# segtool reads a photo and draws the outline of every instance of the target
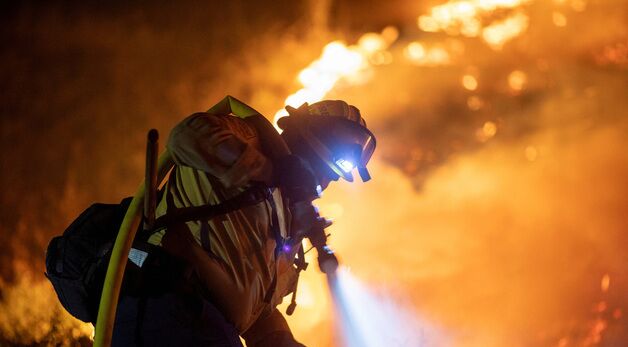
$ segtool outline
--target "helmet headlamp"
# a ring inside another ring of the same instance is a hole
[[[349,173],[355,168],[355,165],[352,161],[341,158],[339,160],[338,158],[335,162],[344,172]]]

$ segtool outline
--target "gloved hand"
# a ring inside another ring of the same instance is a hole
[[[317,207],[310,202],[298,202],[290,206],[290,210],[292,214],[291,237],[295,238],[296,237],[300,240],[304,237],[308,237],[312,236],[312,229],[317,228],[324,229],[332,225],[332,221],[320,216]]]
[[[274,163],[273,172],[273,184],[282,188],[285,192],[292,203],[296,202],[305,201],[309,202],[319,197],[319,193],[317,189],[318,181],[311,167],[306,161],[295,155],[288,155],[281,158]]]

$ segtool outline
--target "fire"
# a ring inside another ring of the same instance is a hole
[[[518,12],[502,21],[497,22],[483,29],[482,33],[482,37],[490,47],[496,50],[501,50],[504,44],[518,36],[528,28],[528,16],[520,12]]]
[[[601,288],[602,292],[607,292],[610,286],[610,276],[607,274],[606,274],[602,277],[601,284]]]
[[[483,124],[483,126],[476,131],[476,136],[477,140],[481,142],[485,142],[487,141],[496,135],[497,131],[497,124],[491,121],[488,121]]]
[[[414,41],[407,45],[404,51],[404,56],[414,64],[422,66],[436,66],[449,64],[451,59],[448,50],[442,46],[438,45],[427,47],[422,43],[418,41]]]
[[[303,87],[286,98],[284,104],[294,107],[298,107],[304,103],[312,103],[322,100],[329,91],[340,81],[344,79],[359,80],[370,69],[375,65],[390,63],[392,56],[386,50],[398,38],[398,30],[394,27],[390,26],[383,29],[381,33],[367,33],[361,36],[356,45],[347,45],[340,41],[333,41],[325,46],[320,57],[315,60],[298,74],[298,80]],[[284,108],[275,113],[274,119],[276,123],[279,118],[288,115]]]
[[[502,48],[504,44],[525,32],[528,25],[528,16],[517,9],[529,3],[531,0],[468,0],[464,1],[450,1],[442,5],[436,6],[431,9],[429,15],[421,15],[417,20],[417,24],[420,29],[427,32],[444,32],[450,35],[462,35],[466,37],[482,37],[491,48],[498,50]],[[495,11],[509,11],[508,16],[503,19],[493,18]]]

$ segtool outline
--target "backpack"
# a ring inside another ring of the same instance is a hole
[[[95,203],[80,214],[67,228],[61,236],[54,237],[49,243],[46,253],[46,270],[45,274],[52,284],[61,303],[66,310],[75,317],[85,322],[95,322],[102,289],[111,253],[118,231],[132,198],[124,198],[119,204],[111,204]]]
[[[120,226],[132,199],[128,196],[118,204],[95,203],[80,214],[66,229],[61,236],[54,237],[49,243],[46,253],[46,276],[52,284],[62,306],[74,317],[85,322],[95,323],[102,290],[111,254]],[[219,204],[174,209],[156,220],[154,230],[141,230],[137,233],[142,240],[146,240],[151,233],[168,225],[206,218],[209,219],[262,201],[270,198],[270,189],[261,185],[254,185],[234,197]],[[138,247],[131,249],[124,286],[128,280],[134,286],[145,259],[148,253]],[[133,276],[126,276],[130,271]],[[137,257],[142,257],[138,262]]]

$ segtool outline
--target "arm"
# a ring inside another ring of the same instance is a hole
[[[260,316],[256,321],[243,335],[248,347],[306,347],[295,340],[285,319],[281,313],[275,308],[268,314]]]
[[[237,187],[245,185],[251,181],[271,182],[272,162],[262,154],[256,147],[257,135],[254,129],[237,117],[226,115],[213,115],[206,113],[195,113],[178,124],[171,132],[167,146],[177,164],[188,166],[208,173],[215,177],[226,187]]]

